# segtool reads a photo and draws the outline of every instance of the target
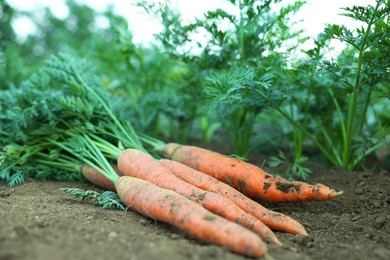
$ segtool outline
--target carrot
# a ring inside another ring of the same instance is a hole
[[[160,164],[170,169],[177,177],[199,188],[222,195],[228,198],[246,212],[256,217],[269,227],[274,230],[286,232],[293,234],[307,235],[305,228],[297,221],[287,216],[277,212],[275,212],[264,207],[258,203],[252,200],[232,187],[220,181],[215,178],[175,161],[165,159],[161,159]]]
[[[81,167],[81,171],[83,176],[89,181],[94,184],[100,187],[108,190],[115,191],[115,187],[112,181],[110,180],[98,171],[89,165],[84,163]],[[123,174],[121,173],[116,165],[112,164],[111,166],[119,176],[123,176]]]
[[[267,250],[266,246],[258,236],[249,230],[235,223],[213,214],[198,204],[185,198],[173,191],[160,188],[152,183],[135,178],[126,176],[122,176],[116,181],[115,186],[121,200],[133,210],[145,216],[150,217],[158,221],[162,221],[170,224],[180,229],[205,242],[218,244],[227,248],[233,252],[253,257],[263,256]]]
[[[215,193],[206,191],[198,188],[184,181],[177,177],[167,168],[159,164],[159,162],[149,155],[141,151],[134,149],[127,149],[121,153],[118,159],[118,166],[121,172],[125,175],[140,178],[158,185],[159,187],[172,190],[182,195],[187,198],[196,202],[203,206],[210,211],[227,219],[237,223],[252,230],[264,239],[280,245],[281,244],[271,229],[259,220],[250,214],[248,214],[230,200]]]
[[[165,144],[163,153],[165,158],[177,161],[197,170],[212,176],[232,186],[251,198],[269,202],[279,203],[286,202],[305,202],[314,200],[321,201],[332,199],[342,194],[342,191],[338,192],[322,184],[317,183],[313,185],[303,182],[295,181],[291,182],[279,176],[275,176],[267,173],[258,167],[235,158],[228,157],[218,153],[205,149],[193,146],[186,146],[173,143]]]

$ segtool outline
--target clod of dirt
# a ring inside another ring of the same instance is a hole
[[[374,250],[374,254],[380,259],[390,259],[390,251],[389,249],[381,248],[377,248]]]
[[[179,238],[180,237],[176,234],[171,234],[170,237],[171,239],[175,239],[174,240]]]
[[[381,216],[377,218],[374,222],[374,227],[377,229],[381,229],[385,224],[387,220],[386,216]]]
[[[8,238],[11,239],[17,239],[27,234],[27,231],[22,227],[14,227],[12,231],[8,234]]]
[[[109,242],[110,241],[111,241],[115,239],[117,236],[118,238],[118,233],[113,231],[114,232],[110,232],[108,235]]]
[[[354,192],[356,195],[360,195],[364,194],[364,190],[363,187],[359,187],[355,188]]]
[[[296,235],[295,237],[294,235],[293,241],[299,245],[307,247],[309,247],[309,248],[314,246],[314,237],[310,236],[308,236]]]

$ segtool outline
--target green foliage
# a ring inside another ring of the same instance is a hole
[[[9,43],[15,40],[16,36],[11,25],[11,23],[15,14],[15,12],[8,3],[4,0],[0,0],[0,21],[2,25],[0,36],[0,50],[2,51],[7,43]]]
[[[95,143],[91,138],[96,134],[107,135],[112,139],[120,138],[127,146],[141,148],[140,141],[135,139],[133,134],[134,130],[129,126],[125,128],[119,121],[120,115],[116,116],[107,103],[111,96],[102,90],[96,78],[88,75],[89,71],[85,69],[88,65],[84,62],[67,55],[58,55],[47,61],[47,66],[22,84],[17,90],[13,88],[0,92],[0,98],[3,102],[1,108],[7,116],[0,117],[0,130],[1,144],[6,155],[1,168],[1,177],[11,185],[17,184],[23,181],[23,177],[28,175],[43,179],[80,180],[79,166],[82,162],[90,164],[93,168],[103,167],[108,178],[114,180],[117,176]],[[106,146],[104,152],[110,151],[117,154],[116,148]],[[30,167],[36,165],[36,161],[45,167]],[[22,168],[23,176],[18,172]],[[68,155],[61,155],[63,151]],[[55,170],[62,170],[54,174]]]
[[[5,41],[4,51],[2,54],[4,62],[4,75],[0,74],[1,78],[4,79],[3,84],[0,88],[4,88],[13,85],[17,85],[37,70],[42,63],[44,59],[55,53],[62,51],[73,52],[82,55],[93,55],[98,47],[103,48],[102,44],[106,44],[109,40],[106,33],[92,34],[92,29],[97,26],[95,22],[97,15],[91,8],[78,4],[74,1],[69,0],[67,3],[69,10],[69,16],[62,20],[53,15],[48,8],[44,10],[44,15],[35,15],[31,13],[20,13],[14,10],[10,7],[6,8],[7,26],[8,30],[12,30],[11,23],[16,16],[27,17],[33,21],[38,30],[37,34],[29,35],[24,42],[16,41],[16,37],[9,33],[8,34],[9,41]],[[101,46],[96,45],[101,44]]]
[[[111,92],[128,99],[127,103],[131,102],[132,106],[128,117],[132,120],[132,124],[141,131],[158,136],[184,141],[187,139],[188,129],[194,118],[195,108],[194,110],[195,103],[187,92],[185,88],[183,75],[187,74],[187,68],[178,61],[169,57],[161,52],[156,46],[144,47],[135,45],[132,40],[132,36],[129,32],[127,22],[123,19],[115,17],[113,21],[111,29],[117,50],[115,54],[118,58],[115,62],[119,68],[114,81],[110,82],[111,78],[106,78],[108,87]],[[171,133],[179,133],[179,135],[174,135]]]
[[[291,15],[297,12],[304,3],[298,1],[293,4],[281,8],[278,13],[274,13],[270,10],[274,4],[282,2],[279,0],[252,0],[248,1],[230,1],[230,13],[221,9],[207,12],[202,19],[198,18],[195,22],[186,23],[177,12],[174,11],[170,6],[146,1],[139,3],[145,10],[151,14],[157,14],[160,19],[164,29],[157,37],[164,47],[166,51],[175,57],[185,61],[194,61],[200,69],[223,68],[229,68],[232,64],[248,61],[256,64],[262,56],[269,56],[264,52],[274,52],[278,51],[283,47],[291,47],[285,42],[289,39],[293,39],[299,35],[300,31],[292,31],[288,23]],[[194,34],[204,36],[200,39],[195,39]],[[194,53],[189,50],[195,48],[200,49]]]
[[[296,89],[295,94],[286,99],[284,103],[275,104],[270,97],[264,96],[268,103],[292,124],[292,129],[295,160],[299,160],[303,154],[304,142],[314,145],[333,165],[349,170],[362,166],[366,157],[380,147],[386,144],[385,136],[389,133],[382,132],[381,138],[372,138],[379,128],[383,129],[387,122],[376,116],[368,118],[368,114],[382,113],[389,110],[378,109],[379,105],[388,106],[388,100],[383,99],[383,85],[387,85],[388,69],[389,55],[374,59],[372,53],[388,52],[387,44],[382,44],[389,34],[389,6],[383,1],[378,1],[376,6],[345,8],[347,16],[366,23],[362,28],[351,30],[342,25],[328,25],[325,30],[316,41],[313,49],[306,51],[307,59],[294,64],[291,69],[285,71],[284,80],[278,83],[284,88],[279,88],[283,94],[287,83]],[[324,59],[327,43],[331,39],[341,40],[350,45],[339,56],[336,60],[328,61]],[[371,97],[375,97],[375,106]]]
[[[181,76],[187,71],[178,62],[161,53],[156,46],[144,47],[135,45],[125,19],[116,15],[109,9],[102,13],[98,13],[89,7],[73,1],[66,1],[70,13],[65,19],[60,19],[53,15],[49,9],[44,9],[44,15],[37,16],[33,14],[19,13],[11,8],[3,9],[9,13],[4,30],[8,28],[10,33],[4,34],[9,40],[5,41],[5,50],[0,53],[0,64],[4,70],[0,70],[0,77],[2,81],[0,88],[6,89],[18,85],[41,67],[44,60],[56,53],[65,53],[88,60],[89,64],[94,64],[94,73],[90,73],[94,82],[103,82],[103,86],[111,92],[121,97],[122,101],[117,103],[117,108],[126,111],[126,117],[140,130],[172,139],[176,138],[185,140],[188,133],[184,130],[190,126],[194,109],[190,105],[192,100],[188,94],[176,94],[184,89],[180,86]],[[32,20],[38,29],[37,34],[29,35],[25,42],[16,42],[11,25],[15,13],[19,16],[26,16]],[[108,20],[108,28],[97,28],[97,18]],[[181,132],[179,138],[172,133]],[[116,64],[113,71],[112,64]],[[163,103],[159,98],[164,98]]]
[[[286,179],[291,180],[299,179],[303,180],[307,180],[309,176],[312,172],[310,169],[304,166],[305,162],[307,162],[308,158],[308,157],[301,155],[300,157],[296,158],[292,161],[288,159],[286,155],[281,151],[280,150],[277,156],[271,156],[270,159],[269,166],[272,167],[278,167],[283,165],[287,167],[283,175]]]
[[[92,204],[95,205],[99,206],[103,208],[112,208],[121,210],[125,211],[127,208],[121,201],[118,195],[114,192],[110,191],[106,191],[102,193],[100,193],[96,191],[79,189],[80,188],[64,188],[63,191],[67,193],[81,198],[82,201],[92,201]]]
[[[281,7],[275,14],[271,8],[280,1],[266,0],[262,1],[253,0],[249,1],[230,1],[230,12],[220,9],[207,12],[203,18],[198,18],[193,22],[186,22],[170,6],[146,1],[139,3],[150,14],[157,14],[160,19],[164,29],[157,37],[166,52],[172,56],[185,62],[191,69],[191,73],[187,74],[189,92],[194,99],[202,89],[201,102],[209,113],[209,118],[215,118],[220,125],[222,136],[230,145],[233,152],[241,156],[246,156],[255,145],[249,145],[256,117],[264,105],[263,99],[254,89],[262,87],[267,93],[272,95],[275,103],[280,101],[279,91],[275,88],[270,88],[271,80],[276,81],[286,64],[283,52],[289,52],[295,49],[296,43],[305,41],[305,38],[299,38],[301,31],[297,30],[292,30],[289,23],[291,16],[299,10],[303,3],[298,1],[291,5]]]
[[[376,85],[380,82],[385,82],[388,78],[388,72],[389,56],[382,56],[384,58],[372,59],[373,53],[379,53],[383,51],[382,55],[388,52],[388,46],[383,44],[390,35],[390,22],[389,18],[390,12],[390,7],[387,1],[377,0],[375,6],[355,6],[351,8],[343,8],[346,12],[343,15],[362,22],[366,25],[353,31],[347,29],[343,26],[335,25],[328,25],[325,29],[324,33],[322,37],[330,39],[337,39],[347,42],[356,52],[356,60],[353,61],[349,60],[343,64],[343,60],[337,64],[329,62],[325,63],[325,68],[332,78],[343,82],[344,95],[347,95],[346,103],[342,100],[340,94],[335,94],[332,88],[328,90],[338,115],[339,125],[341,132],[337,141],[330,139],[327,145],[340,146],[340,151],[335,151],[331,158],[337,165],[350,170],[361,164],[366,156],[373,151],[371,148],[376,148],[381,146],[384,142],[378,140],[369,146],[370,135],[366,136],[367,124],[367,118],[368,108],[372,103],[371,99],[372,93],[376,91]]]
[[[223,134],[232,148],[234,154],[241,156],[247,156],[250,139],[257,114],[263,109],[264,105],[262,98],[255,90],[260,88],[267,89],[270,87],[272,75],[266,72],[263,75],[259,76],[260,73],[249,67],[220,72],[213,74],[207,79],[204,89],[203,102],[206,110],[217,114],[218,118],[228,118],[229,120],[220,121]]]

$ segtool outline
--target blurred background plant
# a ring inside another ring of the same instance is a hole
[[[191,99],[183,89],[183,77],[187,72],[187,68],[182,66],[180,62],[173,59],[162,53],[157,47],[152,45],[148,47],[134,44],[126,21],[123,17],[116,15],[110,6],[104,13],[99,13],[88,6],[80,4],[72,0],[66,2],[69,9],[69,15],[63,19],[57,18],[47,7],[43,16],[32,13],[25,13],[34,23],[38,29],[37,33],[28,35],[27,39],[20,43],[16,41],[16,36],[11,25],[13,20],[19,13],[2,0],[2,18],[4,26],[2,29],[1,64],[4,69],[0,71],[1,89],[17,86],[25,79],[40,67],[44,60],[54,53],[64,52],[90,60],[95,66],[96,70],[107,89],[120,96],[127,97],[129,102],[133,105],[129,112],[129,118],[140,130],[156,135],[161,135],[165,138],[185,142],[187,130],[191,121],[190,110],[187,105],[191,103]],[[97,19],[103,17],[108,20],[108,28],[97,28]]]
[[[228,143],[231,152],[241,157],[247,157],[253,148],[258,145],[252,140],[256,119],[259,113],[264,110],[265,104],[260,95],[256,93],[255,88],[263,88],[276,103],[282,98],[277,90],[273,88],[271,82],[278,82],[280,77],[288,65],[287,53],[294,51],[300,43],[305,41],[306,37],[300,37],[301,30],[294,31],[290,19],[304,3],[299,1],[293,4],[273,10],[272,6],[281,2],[280,0],[268,0],[264,1],[248,0],[232,1],[227,1],[230,5],[229,11],[219,9],[207,12],[203,18],[196,19],[192,24],[182,20],[180,14],[175,12],[169,5],[157,4],[153,1],[144,1],[139,4],[150,14],[155,14],[160,18],[163,25],[163,31],[156,36],[161,43],[165,52],[191,66],[191,73],[188,80],[188,88],[192,88],[194,93],[201,92],[199,103],[220,125],[220,135],[224,142]],[[201,34],[203,37],[194,37]]]

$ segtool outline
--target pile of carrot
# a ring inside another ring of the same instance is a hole
[[[307,235],[305,228],[297,221],[283,214],[269,210],[254,200],[278,203],[285,202],[305,202],[313,200],[322,201],[332,199],[342,194],[322,184],[311,185],[303,182],[291,182],[278,176],[271,175],[254,165],[235,158],[231,158],[215,152],[201,148],[170,143],[165,145],[163,155],[166,159],[156,159],[144,152],[134,149],[126,149],[120,152],[117,157],[117,165],[111,165],[120,178],[114,183],[94,169],[85,164],[82,169],[83,175],[93,183],[104,188],[117,191],[121,199],[132,209],[142,214],[171,224],[187,232],[204,241],[218,244],[226,247],[234,252],[248,256],[262,256],[267,252],[265,241],[279,245],[281,244],[272,230],[286,232],[293,234]],[[132,180],[123,177],[129,177],[133,180],[142,180],[142,187],[131,187],[136,186]],[[146,192],[145,182],[151,184],[153,192]]]
[[[86,164],[81,167],[82,173],[87,179],[99,186],[108,189],[116,191],[124,204],[133,210],[143,215],[172,225],[205,242],[212,243],[223,246],[236,253],[254,257],[266,255],[267,247],[262,238],[250,230],[236,223],[211,212],[198,203],[183,196],[172,190],[162,188],[158,185],[152,183],[139,178],[123,175],[115,165],[111,165],[118,175],[113,180],[106,177],[100,172]],[[120,167],[127,173],[132,170],[127,163],[119,163]],[[159,168],[158,164],[153,167]],[[125,149],[124,153],[129,152]]]

